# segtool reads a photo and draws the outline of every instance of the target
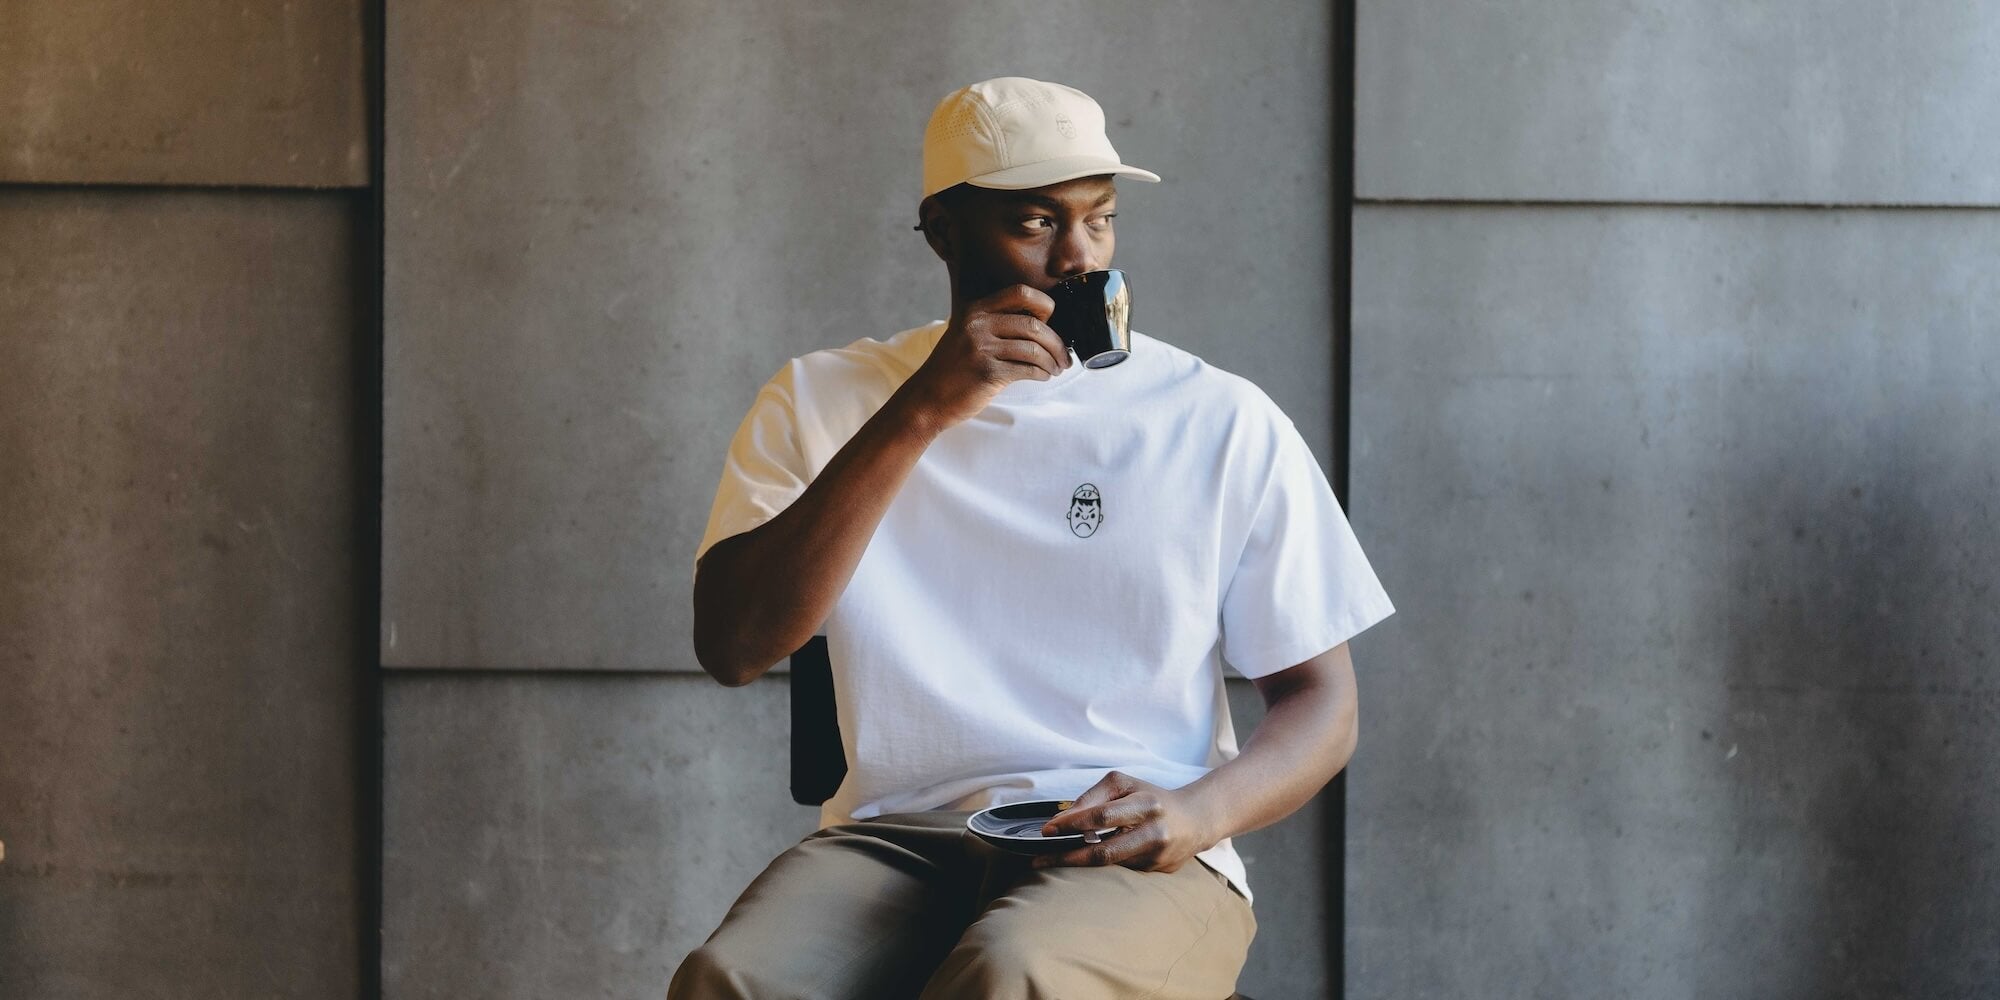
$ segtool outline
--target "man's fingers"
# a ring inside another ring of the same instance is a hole
[[[1071,833],[1105,829],[1128,829],[1136,827],[1156,818],[1157,811],[1140,801],[1138,796],[1128,795],[1075,813],[1064,820],[1063,826]]]
[[[1054,301],[1045,293],[1024,284],[1010,286],[974,302],[969,308],[963,320],[966,329],[981,331],[978,335],[1002,339],[1025,339],[1039,344],[1056,360],[1058,371],[1069,366],[1067,346],[1045,323],[1054,310]]]
[[[1036,859],[1035,866],[1042,867],[1067,866],[1086,867],[1104,866],[1117,863],[1123,859],[1115,838],[1108,838],[1100,844],[1087,846],[1061,854]]]
[[[1100,821],[1107,806],[1119,800],[1124,793],[1120,784],[1109,774],[1072,801],[1071,806],[1052,818],[1044,828],[1044,835],[1057,835],[1118,826],[1123,824]]]
[[[1030,336],[1056,360],[1061,368],[1067,368],[1074,363],[1067,346],[1057,334],[1042,321],[1036,320],[1028,330]]]
[[[1035,858],[1034,867],[1072,866],[1093,867],[1123,864],[1145,858],[1155,846],[1145,834],[1137,830],[1125,830],[1094,845],[1086,845],[1061,854]]]
[[[1080,811],[1100,806],[1118,797],[1121,793],[1107,774],[1073,801],[1069,808],[1062,811],[1061,816],[1072,817]]]
[[[1059,337],[1040,320],[1009,317],[1004,321],[994,323],[989,329],[991,334],[996,340],[1004,343],[1009,341],[1035,344],[1044,350],[1056,362],[1058,371],[1070,363],[1067,347]]]
[[[1032,316],[1038,320],[1046,321],[1053,312],[1055,305],[1054,300],[1045,293],[1024,284],[1016,284],[1002,289],[978,301],[977,305],[984,307],[984,311],[1021,313]]]
[[[1078,805],[1052,818],[1045,826],[1044,830],[1053,835],[1072,834],[1117,827],[1123,825],[1109,819],[1109,813],[1115,807],[1115,803],[1104,803],[1091,806]]]
[[[1033,367],[1040,370],[1047,378],[1061,373],[1061,365],[1042,345],[1033,340],[1008,338],[1002,338],[994,349],[993,356],[1000,360]]]
[[[1108,772],[1078,799],[1079,803],[1087,806],[1111,801],[1136,791],[1141,786],[1136,780],[1120,771],[1114,770]]]

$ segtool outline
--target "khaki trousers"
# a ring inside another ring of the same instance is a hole
[[[747,888],[706,943],[688,955],[672,979],[668,1000],[880,1000],[949,998],[1067,1000],[1225,1000],[1231,995],[1257,925],[1249,905],[1220,875],[1193,858],[1175,873],[1141,872],[1120,866],[1032,869],[1024,859],[997,851],[963,830],[968,811],[895,814],[817,831],[775,859]]]

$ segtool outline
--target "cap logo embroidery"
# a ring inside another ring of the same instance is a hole
[[[1077,488],[1072,496],[1068,512],[1068,523],[1073,534],[1080,538],[1088,538],[1095,534],[1103,524],[1102,498],[1097,488],[1092,483],[1084,483]]]
[[[1056,116],[1054,122],[1056,130],[1065,138],[1074,138],[1077,130],[1073,120],[1065,113],[1059,112]]]

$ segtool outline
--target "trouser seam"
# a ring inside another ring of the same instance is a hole
[[[1159,986],[1138,1000],[1154,1000],[1161,995],[1170,984],[1173,976],[1182,962],[1195,951],[1206,937],[1221,906],[1221,900],[1216,900],[1212,905],[1201,930],[1183,953],[1169,967]]]

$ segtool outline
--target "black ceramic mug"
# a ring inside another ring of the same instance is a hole
[[[1118,364],[1129,356],[1131,348],[1129,323],[1131,292],[1123,271],[1116,269],[1104,269],[1080,273],[1064,280],[1048,292],[1056,305],[1047,324],[1088,368],[1096,369]]]

